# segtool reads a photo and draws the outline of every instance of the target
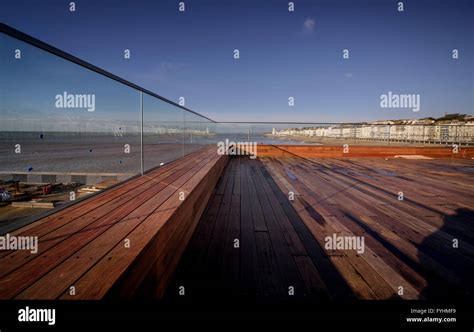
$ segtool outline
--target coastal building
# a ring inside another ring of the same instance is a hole
[[[474,120],[472,116],[455,114],[448,114],[441,118],[436,120],[431,118],[410,120],[387,120],[357,125],[343,125],[326,127],[304,128],[291,128],[280,130],[272,129],[272,136],[299,136],[315,138],[330,138],[368,140],[383,140],[409,142],[441,143],[445,144],[449,143],[474,144]]]

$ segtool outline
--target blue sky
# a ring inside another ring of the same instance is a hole
[[[1,0],[0,5],[0,21],[177,102],[180,95],[185,97],[187,107],[219,121],[282,121],[337,122],[439,116],[445,113],[473,113],[473,72],[474,8],[472,0],[418,0],[404,1],[404,13],[397,12],[396,0],[364,1],[295,1],[295,12],[288,12],[288,1],[270,0],[213,0],[185,0],[186,12],[178,12],[178,1],[159,0],[155,1],[96,1],[84,0],[76,1],[76,13],[68,12],[68,1],[47,0],[43,1]],[[415,113],[407,109],[383,109],[379,107],[380,95],[388,92],[421,94],[421,112]],[[450,54],[453,48],[459,49],[459,59],[453,60]],[[131,49],[131,60],[123,59],[123,49]],[[342,60],[342,49],[350,49],[350,59]],[[29,80],[25,71],[17,76],[18,82]],[[288,96],[295,96],[295,107],[288,107]],[[233,49],[240,49],[240,60],[233,59]],[[87,81],[78,81],[79,85],[87,86]]]

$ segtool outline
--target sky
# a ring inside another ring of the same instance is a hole
[[[312,1],[294,0],[295,12],[288,11],[288,0],[184,0],[185,12],[179,12],[177,0],[134,1],[130,0],[77,0],[75,13],[69,10],[69,1],[46,0],[42,1],[0,0],[0,21],[30,35],[176,102],[181,96],[185,97],[185,106],[217,121],[254,121],[351,122],[406,118],[438,117],[446,113],[473,113],[474,33],[474,2],[467,0],[405,0],[403,13],[397,10],[397,1],[388,0],[358,1]],[[133,119],[137,116],[137,101],[135,92],[68,64],[47,54],[39,54],[30,57],[26,55],[20,66],[3,56],[3,82],[4,111],[9,110],[35,113],[42,107],[51,107],[55,92],[68,89],[85,93],[98,93],[96,116]],[[415,113],[410,108],[380,108],[380,96],[389,92],[397,94],[416,94],[420,96],[420,111]],[[15,45],[15,41],[2,37],[2,52],[6,55]],[[32,97],[29,103],[19,101],[36,94],[48,97],[47,101]],[[123,49],[130,49],[130,59],[123,59]],[[459,49],[459,59],[452,59],[452,49]],[[349,49],[349,59],[343,59],[343,49]],[[149,107],[159,109],[169,107],[161,103]],[[234,49],[239,49],[240,59],[234,59]],[[288,106],[288,97],[294,97],[294,106]]]

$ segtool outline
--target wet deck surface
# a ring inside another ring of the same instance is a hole
[[[181,260],[174,280],[168,290],[167,299],[171,301],[197,301],[216,297],[229,299],[233,296],[267,298],[302,298],[318,301],[354,298],[373,299],[457,297],[473,298],[474,255],[474,164],[472,160],[437,159],[431,160],[376,159],[288,158],[259,158],[255,160],[241,157],[231,159]],[[326,236],[364,238],[364,253],[345,248],[333,250],[326,248]],[[184,290],[186,296],[179,296],[179,290]]]

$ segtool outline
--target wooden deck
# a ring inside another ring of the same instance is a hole
[[[0,253],[0,299],[78,299],[127,298],[136,297],[145,292],[151,297],[160,297],[164,291],[184,249],[192,234],[221,172],[227,162],[227,156],[218,156],[214,147],[209,147],[126,182],[89,199],[80,202],[22,228],[11,234],[18,236],[38,236],[40,249],[36,255],[26,250]]]
[[[257,152],[259,157],[292,157],[297,156],[305,158],[391,158],[397,156],[411,155],[424,156],[431,158],[474,159],[474,147],[459,146],[454,150],[452,145],[440,146],[399,146],[395,145],[373,146],[366,146],[346,144],[345,140],[341,140],[340,146],[303,145],[257,145]]]
[[[174,281],[168,290],[166,298],[170,301],[197,302],[216,298],[232,300],[236,296],[247,298],[308,299],[312,301],[337,300],[354,298],[371,299],[474,298],[474,161],[458,159],[411,160],[376,158],[299,158],[292,153],[282,157],[266,157],[253,160],[242,157],[232,158],[218,184],[179,265]],[[352,250],[330,250],[325,248],[325,237],[334,236],[359,236],[364,238],[365,250],[362,255]],[[179,296],[180,287],[184,287],[186,296]],[[295,194],[294,201],[289,200],[289,191]],[[402,191],[404,200],[397,199]],[[453,247],[456,238],[458,246]]]
[[[312,152],[307,147],[270,146],[265,156],[264,146],[259,158],[217,156],[215,147],[201,150],[69,207],[15,231],[12,235],[39,237],[39,251],[36,255],[24,250],[0,252],[0,299],[56,299],[163,298],[172,302],[232,298],[324,301],[328,300],[365,299],[474,298],[474,161],[469,157],[470,149],[455,156],[445,149],[406,151],[402,153],[428,155],[436,159],[412,160],[391,158],[402,150],[372,150],[357,151],[362,154],[333,158],[334,148],[321,158],[314,158],[325,151],[319,147]],[[339,236],[364,239],[363,254],[347,248],[326,248],[326,237]],[[403,200],[397,199],[403,191]]]

